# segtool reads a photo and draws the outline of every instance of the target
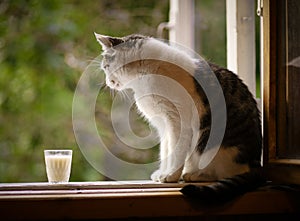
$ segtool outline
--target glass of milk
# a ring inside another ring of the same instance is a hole
[[[68,182],[70,176],[71,170],[72,154],[72,150],[44,150],[46,169],[47,176],[50,183],[61,183]]]

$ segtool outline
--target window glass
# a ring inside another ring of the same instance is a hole
[[[278,38],[277,42],[279,50],[278,53],[278,83],[277,81],[278,89],[277,99],[278,105],[278,138],[279,144],[277,153],[280,158],[296,158],[300,159],[300,122],[299,118],[300,114],[300,101],[299,103],[300,88],[300,19],[299,15],[300,11],[300,2],[296,0],[288,0],[284,1],[280,1],[278,9],[279,16],[277,16],[278,26],[279,26],[277,34]]]

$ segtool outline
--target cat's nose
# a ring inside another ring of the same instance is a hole
[[[114,79],[110,79],[109,81],[109,85],[108,86],[113,87],[116,88],[114,87],[119,87],[119,83],[115,80]]]
[[[115,87],[118,87],[119,84],[114,80],[112,80],[114,79],[110,80],[111,85]]]

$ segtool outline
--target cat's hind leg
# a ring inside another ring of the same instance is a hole
[[[185,182],[208,181],[215,181],[221,179],[232,177],[236,175],[245,173],[250,171],[248,164],[240,164],[235,161],[236,157],[238,153],[238,149],[235,147],[231,147],[223,148],[221,147],[215,156],[209,164],[205,168],[199,169],[200,155],[196,153],[192,156],[186,164],[187,165],[184,169],[183,175],[182,177]],[[210,155],[210,151],[206,151],[208,152],[203,153],[201,157],[206,158]]]
[[[196,172],[185,173],[182,175],[182,179],[186,182],[210,182],[215,181],[217,180],[215,175],[208,173],[207,173],[200,171],[194,171]]]
[[[182,177],[183,181],[188,182],[206,182],[215,181],[216,179],[216,177],[214,171],[213,172],[212,168],[208,167],[203,170],[200,170],[199,167],[199,160],[200,156],[198,152],[195,149],[192,154],[187,160],[185,163],[185,165],[182,173]]]

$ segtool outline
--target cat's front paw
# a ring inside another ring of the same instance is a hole
[[[160,182],[159,178],[161,174],[161,171],[160,170],[156,170],[156,171],[152,173],[151,177],[151,181],[152,180],[156,182]]]
[[[153,181],[165,183],[166,182],[178,182],[179,179],[181,174],[181,170],[180,172],[178,171],[171,173],[173,172],[163,172],[160,170],[158,170],[154,172],[151,176],[151,178]]]

